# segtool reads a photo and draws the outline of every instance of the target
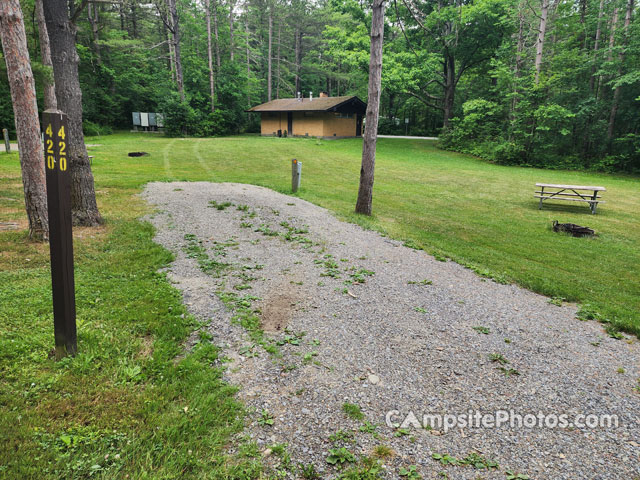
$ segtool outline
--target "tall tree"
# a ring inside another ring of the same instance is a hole
[[[78,73],[78,65],[79,59],[75,44],[76,30],[75,19],[69,17],[68,3],[64,0],[47,0],[44,4],[44,12],[50,41],[58,107],[68,115],[68,127],[67,156],[70,168],[72,186],[71,190],[72,220],[75,225],[94,226],[102,223],[102,218],[97,207],[93,176],[84,141],[82,99]]]
[[[31,67],[23,18],[19,0],[3,0],[0,4],[0,34],[9,80],[17,133],[27,216],[29,223],[29,236],[35,240],[48,239],[48,223],[46,189],[43,149],[40,139],[40,129],[34,79]]]
[[[267,82],[267,101],[272,101],[272,60],[273,26],[273,5],[271,4],[268,8],[268,48],[267,61],[268,65]]]
[[[618,78],[622,75],[625,53],[625,48],[627,44],[627,37],[634,6],[636,2],[633,0],[628,0],[624,24],[623,36],[623,47],[620,51],[618,57],[619,64],[617,74]],[[617,84],[615,88],[609,119],[607,134],[607,138],[610,142],[613,138],[616,118],[619,105],[619,101],[621,89],[621,85]]]
[[[168,0],[170,24],[169,28],[173,36],[173,43],[174,59],[176,74],[176,80],[179,94],[182,101],[185,100],[183,71],[182,67],[181,44],[180,22],[177,7],[176,0]]]
[[[37,18],[41,57],[41,62],[47,71],[43,81],[44,106],[45,110],[57,110],[57,103],[55,91],[55,85],[51,55],[50,42],[44,14],[43,4],[43,0],[35,0],[35,13]]]
[[[214,112],[215,110],[215,83],[213,65],[212,43],[211,26],[211,9],[210,0],[205,0],[205,10],[207,29],[207,41],[208,63],[209,73],[210,91],[211,111]]]
[[[372,210],[372,202],[377,136],[381,89],[382,63],[384,24],[384,0],[374,0],[372,8],[370,58],[368,93],[368,101],[366,113],[366,126],[363,144],[363,148],[359,190],[355,210],[358,213],[370,215]]]
[[[544,44],[547,27],[547,23],[549,11],[549,0],[542,0],[541,11],[536,45],[535,68],[535,83],[538,84],[539,82],[542,64]]]

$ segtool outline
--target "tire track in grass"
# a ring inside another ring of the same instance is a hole
[[[213,171],[205,162],[203,157],[200,152],[200,145],[203,140],[195,140],[193,146],[193,153],[202,167],[205,171],[210,178],[211,176],[211,180],[214,180],[214,175]]]
[[[176,139],[172,139],[166,146],[163,150],[163,159],[165,174],[168,181],[176,180],[173,175],[170,162],[169,153],[176,141]]]

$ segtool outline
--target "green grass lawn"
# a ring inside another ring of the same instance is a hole
[[[169,139],[156,135],[122,134],[86,140],[101,145],[91,149],[99,205],[107,223],[100,229],[75,229],[76,273],[79,333],[79,356],[56,363],[48,358],[53,336],[47,247],[27,242],[25,230],[0,232],[0,478],[171,478],[257,478],[261,473],[254,446],[237,437],[246,414],[233,398],[233,390],[221,382],[216,349],[204,334],[192,355],[176,360],[188,335],[200,326],[184,310],[178,293],[157,270],[172,260],[170,254],[152,242],[152,228],[137,219],[149,210],[136,195],[148,181],[199,180],[253,183],[286,193],[290,190],[291,157],[303,162],[302,186],[298,196],[334,211],[343,218],[380,231],[441,257],[449,257],[497,280],[512,281],[543,294],[585,304],[620,329],[640,336],[640,188],[635,177],[495,166],[468,156],[438,150],[433,142],[386,139],[379,140],[372,219],[354,215],[361,155],[361,140],[274,139],[251,136],[214,139]],[[598,214],[592,217],[586,205],[549,204],[540,212],[533,196],[535,182],[602,185],[608,188]],[[18,156],[0,154],[0,222],[24,222]],[[550,231],[553,219],[590,226],[599,233],[596,239],[577,239]],[[147,151],[150,156],[134,158],[126,157],[129,151]],[[239,453],[228,453],[228,445],[240,445]]]

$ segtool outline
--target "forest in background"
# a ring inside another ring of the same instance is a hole
[[[640,172],[640,34],[635,0],[437,0],[395,0],[386,5],[380,133],[440,136],[444,148],[470,153],[498,163],[563,168]],[[69,1],[70,11],[84,6],[77,16],[81,84],[83,95],[85,133],[92,135],[130,128],[132,111],[158,111],[166,114],[167,134],[207,136],[259,131],[259,118],[244,110],[270,99],[329,92],[333,96],[354,94],[366,101],[371,13],[369,4],[352,0],[166,0],[87,3]],[[41,65],[38,33],[33,0],[23,0],[22,4],[41,110],[43,81],[51,72]],[[0,62],[0,126],[13,130],[13,114],[4,61]]]

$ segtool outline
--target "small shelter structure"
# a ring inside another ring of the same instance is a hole
[[[366,111],[366,104],[356,96],[347,96],[331,97],[323,91],[316,99],[311,95],[307,98],[300,97],[294,98],[277,99],[254,107],[247,111],[261,114],[261,135],[266,136],[296,136],[300,137],[309,136],[331,139],[360,137],[362,133],[363,118]]]

